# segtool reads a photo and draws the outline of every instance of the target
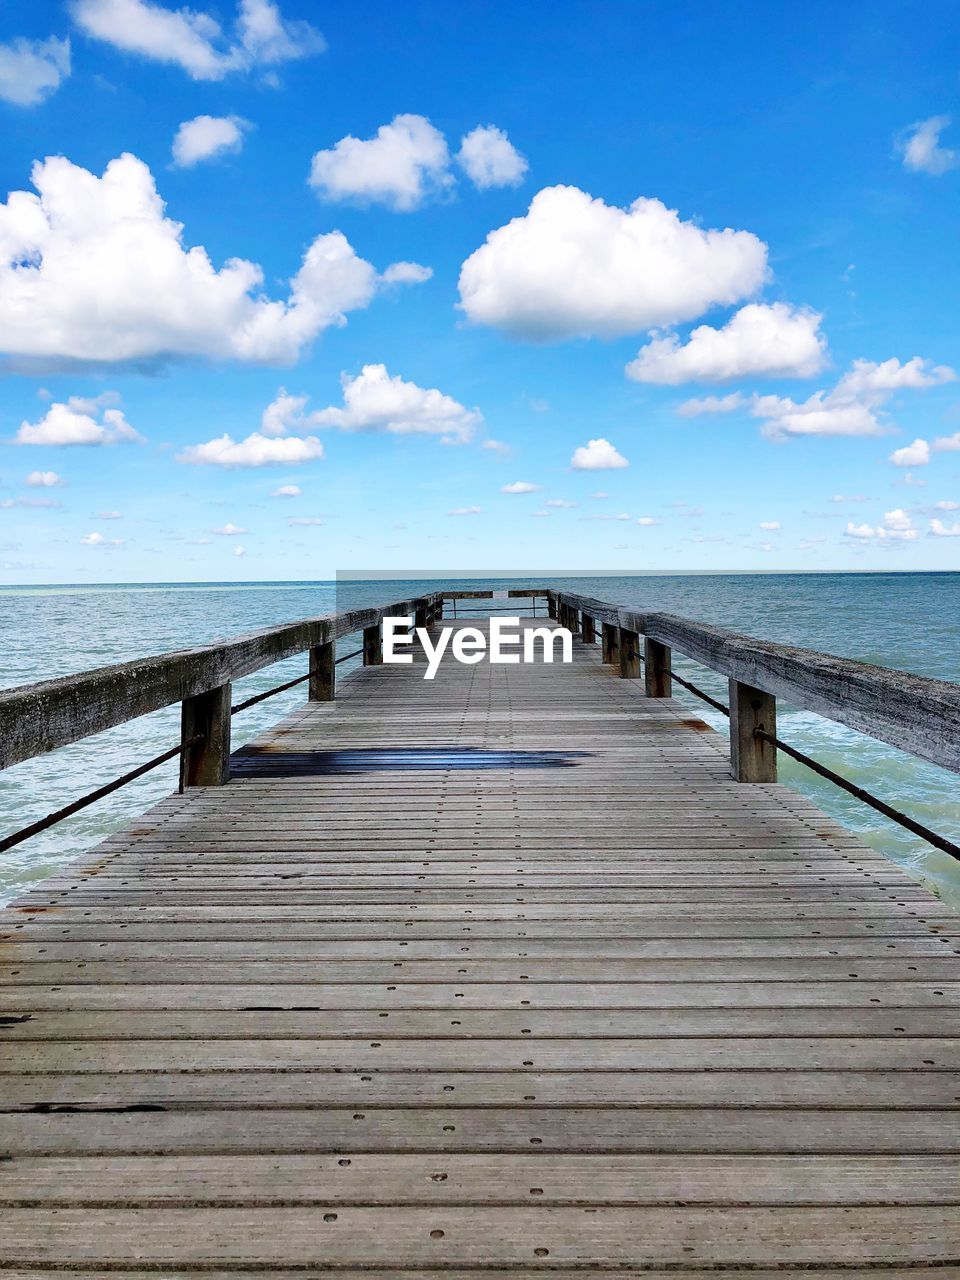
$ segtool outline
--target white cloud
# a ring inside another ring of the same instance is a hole
[[[767,277],[767,247],[751,232],[704,230],[654,199],[639,198],[626,210],[608,205],[573,186],[544,188],[533,198],[528,213],[489,233],[485,243],[462,264],[459,285],[463,310],[472,321],[501,328],[518,337],[536,340],[558,340],[591,336],[610,337],[694,319],[713,305],[731,305],[754,293]]]
[[[950,117],[942,114],[914,124],[900,137],[897,144],[905,167],[914,171],[925,172],[932,175],[940,175],[957,166],[958,160],[957,151],[940,146],[940,135],[950,123]]]
[[[658,525],[661,523],[658,519],[650,516],[643,516],[636,519],[637,525],[648,527]]]
[[[590,495],[591,499],[598,500],[604,500],[609,498],[609,493],[603,491],[599,491]]]
[[[499,440],[488,438],[482,442],[480,447],[485,450],[502,455],[508,455],[512,453],[512,448],[505,442]]]
[[[587,470],[620,469],[630,465],[611,443],[602,438],[590,439],[587,445],[576,448],[571,459],[571,465],[574,469]]]
[[[222,527],[211,530],[212,533],[223,536],[236,536],[248,533],[248,529],[236,525],[229,521]]]
[[[58,508],[62,505],[58,502],[46,497],[21,496],[17,498],[11,498],[0,500],[0,509],[11,509],[15,507],[33,509],[47,509]]]
[[[562,509],[571,509],[576,508],[579,504],[572,501],[561,499],[552,499],[545,502],[546,507]]]
[[[942,537],[960,537],[960,523],[955,523],[949,526],[945,525],[941,520],[937,518],[930,519],[930,532],[933,536]]]
[[[281,387],[273,401],[263,411],[261,417],[261,431],[263,435],[273,437],[285,435],[291,427],[305,425],[304,411],[309,398],[305,395],[290,395],[285,388]]]
[[[460,517],[478,515],[483,513],[483,508],[476,506],[463,507],[452,509],[447,512],[447,516]]]
[[[518,481],[502,486],[501,491],[505,494],[527,494],[539,491],[543,486],[527,482]]]
[[[124,544],[124,539],[109,539],[99,532],[92,532],[85,535],[80,538],[80,544],[86,546],[97,548],[112,549],[120,549]]]
[[[142,438],[127,422],[122,410],[115,408],[99,408],[96,403],[72,397],[67,403],[54,402],[40,420],[34,423],[22,421],[15,438],[15,443],[22,445],[51,446],[95,446],[112,445],[125,441],[142,442]]]
[[[461,146],[456,158],[460,166],[478,189],[520,185],[528,168],[527,160],[512,145],[505,131],[491,125],[477,127],[461,139]]]
[[[781,525],[779,521],[763,521],[759,523],[759,528],[766,531],[778,531],[781,529]]]
[[[36,360],[99,363],[160,360],[178,356],[228,358],[269,363],[291,361],[326,327],[345,323],[345,312],[368,305],[377,290],[377,274],[338,231],[318,236],[308,248],[285,301],[270,300],[262,294],[263,272],[255,263],[232,257],[217,271],[202,247],[185,248],[182,225],[168,218],[148,167],[129,153],[111,161],[100,178],[64,158],[54,156],[34,166],[32,180],[38,194],[14,191],[0,209],[0,353]]]
[[[122,519],[122,512],[115,510],[104,510],[96,513],[96,518],[100,520],[107,520]]]
[[[762,433],[772,440],[805,435],[832,436],[879,436],[890,429],[878,414],[892,396],[900,389],[924,389],[955,380],[954,371],[946,366],[935,366],[920,357],[914,357],[904,363],[895,358],[879,363],[861,359],[855,361],[832,389],[818,391],[799,404],[788,398],[775,396],[753,396],[752,415],[766,420]]]
[[[295,527],[318,527],[324,525],[324,520],[319,517],[300,517],[298,518],[292,518],[288,520],[288,526]]]
[[[825,362],[826,340],[818,330],[822,317],[813,311],[797,309],[780,302],[771,304],[748,304],[735,313],[721,329],[702,324],[694,330],[683,345],[675,334],[654,337],[625,368],[627,376],[639,382],[673,385],[691,381],[720,382],[751,375],[771,377],[809,377],[819,372]]]
[[[301,496],[301,490],[299,486],[294,484],[287,484],[279,487],[271,493],[272,497],[289,499]]]
[[[246,555],[246,549],[241,545],[237,545],[233,551],[233,555],[237,557],[242,557]]]
[[[686,418],[692,418],[706,414],[720,414],[732,412],[748,403],[747,399],[741,392],[734,392],[722,397],[711,395],[705,397],[689,399],[680,404],[676,411],[679,416]]]
[[[332,149],[318,152],[313,156],[309,182],[324,199],[333,201],[354,200],[366,203],[381,203],[399,212],[416,209],[430,194],[447,189],[454,181],[449,172],[449,156],[445,137],[424,116],[401,113],[390,124],[379,127],[375,137],[364,140],[349,135],[341,139]]]
[[[391,377],[383,364],[364,365],[360,374],[354,377],[345,373],[341,375],[344,402],[343,407],[332,406],[309,414],[306,420],[311,426],[332,427],[347,431],[381,431],[392,434],[428,434],[441,436],[441,443],[465,443],[471,440],[483,417],[477,410],[471,410],[437,389],[426,389],[395,376]]]
[[[173,10],[147,0],[72,0],[70,7],[75,22],[87,35],[100,39],[125,52],[156,61],[178,65],[195,80],[220,80],[232,72],[247,71],[309,56],[326,48],[322,36],[306,22],[283,20],[277,5],[268,0],[240,0],[233,32],[228,39],[212,15],[184,8]]]
[[[937,451],[960,451],[960,432],[958,432],[948,437],[940,437],[934,440],[932,448]]]
[[[70,40],[51,37],[45,40],[16,39],[0,45],[0,99],[18,106],[35,106],[51,96],[70,73]]]
[[[943,511],[954,511],[960,509],[960,503],[950,500],[940,500],[933,504],[935,509]]]
[[[930,449],[927,441],[921,438],[916,438],[912,444],[898,449],[892,452],[889,457],[890,462],[899,467],[914,467],[928,464],[930,460]]]
[[[324,457],[324,447],[317,437],[288,436],[274,439],[256,432],[237,442],[228,433],[201,444],[188,446],[175,457],[178,462],[195,465],[215,465],[226,469],[253,468],[272,465],[297,465]]]
[[[380,277],[381,282],[386,285],[423,283],[431,279],[434,273],[433,269],[414,262],[398,261],[388,266]]]
[[[885,541],[915,541],[919,533],[913,526],[911,519],[903,509],[895,509],[884,514],[883,523],[875,527],[867,523],[857,524],[848,521],[845,532],[847,536],[862,541],[874,540]]]
[[[831,501],[835,503],[861,502],[866,501],[866,496],[861,494],[851,495],[836,494],[832,496]]]
[[[244,131],[250,127],[248,122],[237,116],[219,117],[201,115],[180,124],[172,145],[173,162],[176,166],[186,168],[225,153],[236,153],[241,150],[244,138]]]
[[[26,477],[25,482],[28,487],[61,487],[65,486],[66,482],[57,472],[51,470],[43,471],[36,470],[30,472]]]

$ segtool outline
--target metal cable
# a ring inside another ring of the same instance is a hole
[[[38,834],[66,818],[96,802],[146,773],[181,754],[185,748],[203,741],[203,735],[197,734],[121,776],[22,829],[0,840],[0,852],[4,852],[34,835]]]
[[[231,706],[229,714],[233,715],[250,707],[274,695],[294,687],[310,679],[310,672],[264,692],[253,696],[238,704]]]
[[[754,736],[767,742],[856,798],[954,858],[960,860],[960,846],[933,831],[856,784],[765,730],[758,727],[754,732]]]

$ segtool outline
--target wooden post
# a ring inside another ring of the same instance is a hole
[[[557,619],[558,613],[556,596],[550,595],[548,598],[548,616],[553,619]]]
[[[596,644],[596,626],[594,618],[586,613],[582,613],[581,618],[581,636],[583,644]]]
[[[576,637],[580,634],[580,613],[576,608],[570,607],[568,611],[568,617],[567,626],[573,636]]]
[[[740,782],[777,782],[777,752],[775,746],[755,736],[755,730],[761,728],[771,735],[776,735],[776,700],[773,695],[731,678],[729,683],[731,775]]]
[[[620,666],[620,631],[616,625],[604,623],[602,627],[602,659],[603,663],[615,666]]]
[[[180,788],[223,785],[229,781],[230,772],[231,718],[231,684],[227,683],[205,692],[183,700],[181,707],[181,726],[182,742],[201,734],[202,740],[184,749],[181,758]]]
[[[312,648],[309,651],[309,670],[308,697],[310,701],[325,701],[334,700],[336,683],[335,672],[335,640]]]
[[[642,673],[640,655],[640,638],[638,633],[621,627],[619,638],[619,652],[620,674],[621,678],[639,679]]]
[[[415,607],[415,614],[414,627],[429,627],[429,602],[425,599],[416,600]]]
[[[363,666],[382,665],[382,633],[381,624],[378,623],[363,630]]]
[[[672,696],[671,662],[672,654],[670,647],[645,637],[644,670],[646,695],[652,698],[667,698]]]

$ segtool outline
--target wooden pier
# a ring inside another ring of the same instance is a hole
[[[443,664],[432,682],[423,667],[380,664],[379,612],[305,624],[299,634],[161,659],[0,695],[6,764],[183,696],[186,780],[226,785],[190,785],[0,914],[0,1276],[252,1277],[423,1280],[543,1275],[690,1280],[709,1274],[891,1280],[960,1273],[960,916],[790,788],[768,780],[777,753],[743,726],[770,726],[797,654],[699,628],[699,659],[748,663],[752,685],[731,676],[732,747],[671,693],[670,644],[695,647],[678,622],[550,593],[551,611],[577,632],[573,664]],[[808,654],[812,699],[844,681],[838,717],[914,749],[922,735],[891,690],[939,712],[923,752],[949,763],[960,739],[960,689],[888,672],[888,698],[872,697],[874,668]],[[311,651],[311,701],[229,758],[230,677],[259,667],[266,645],[275,656]],[[334,688],[336,639],[363,630],[367,665]],[[439,597],[409,603],[423,624],[441,625]],[[110,711],[104,689],[123,686],[127,703]]]

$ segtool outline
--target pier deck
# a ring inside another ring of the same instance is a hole
[[[960,1261],[960,917],[787,786],[733,781],[725,742],[676,699],[654,699],[601,663],[597,645],[576,644],[574,665],[442,665],[435,682],[422,680],[423,666],[368,666],[343,683],[335,702],[308,704],[234,757],[231,783],[177,794],[0,915],[0,1268],[16,1280],[65,1274],[319,1276],[372,1280],[605,1272],[610,1276],[797,1275],[898,1280],[928,1263],[954,1276]]]

